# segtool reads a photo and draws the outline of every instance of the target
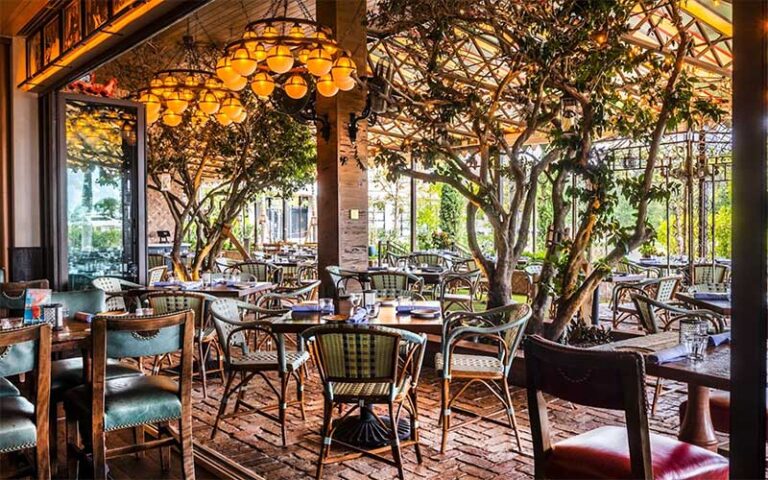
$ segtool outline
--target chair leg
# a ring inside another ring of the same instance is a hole
[[[204,399],[207,399],[207,388],[206,365],[206,360],[203,347],[202,342],[198,342],[198,370],[201,377],[203,392]]]
[[[224,415],[229,398],[232,392],[230,391],[233,382],[236,376],[236,372],[230,371],[227,376],[228,377],[226,383],[224,391],[222,395],[221,403],[216,419],[215,419],[211,436],[211,440],[214,439],[218,430],[218,425],[221,417]]]
[[[663,386],[663,380],[659,377],[656,382],[652,403],[651,410],[651,415],[655,417],[658,402],[660,395],[661,397]]]
[[[333,404],[326,399],[324,403],[323,418],[323,423],[321,431],[321,445],[316,474],[316,480],[320,480],[322,477],[324,461],[329,452],[330,452],[331,442],[330,432],[333,412]]]
[[[79,446],[78,437],[78,422],[75,420],[67,417],[66,422],[67,456],[66,454],[67,462],[67,478],[72,479],[78,478],[78,473],[79,459],[77,453],[77,447]]]
[[[61,457],[59,454],[58,445],[59,443],[58,438],[58,403],[51,400],[49,414],[49,442],[50,462],[53,473],[58,473],[59,468],[61,465]]]
[[[167,472],[170,470],[171,448],[170,446],[160,447],[159,451],[161,471],[163,472]],[[168,433],[169,427],[169,422],[164,422],[159,425],[159,429],[161,434]]]
[[[140,445],[144,444],[145,440],[145,431],[143,426],[138,426],[133,429],[134,445]],[[140,451],[135,454],[137,459],[143,458],[145,455],[145,451]]]
[[[390,402],[389,406],[390,425],[391,441],[392,453],[398,472],[398,476],[400,480],[404,480],[404,476],[398,431],[398,420],[395,414],[394,404]]]
[[[182,472],[184,480],[193,480],[195,476],[193,445],[192,418],[191,406],[186,409],[182,408],[182,417],[179,421],[179,430]]]
[[[502,381],[503,388],[507,405],[507,413],[510,426],[514,431],[516,438],[518,449],[518,451],[522,452],[521,440],[519,431],[516,419],[510,391],[509,386],[508,380],[505,376]]]
[[[417,463],[421,464],[423,460],[420,446],[419,423],[419,414],[417,396],[415,392],[413,392],[410,397],[411,406],[412,410],[411,415],[411,427],[412,439],[415,443],[415,451],[417,459]]]
[[[93,467],[93,480],[106,480],[107,471],[106,458],[106,446],[105,431],[99,431],[91,426],[91,448]]]
[[[450,402],[450,379],[444,378],[442,381],[442,406],[441,410],[442,422],[442,436],[440,453],[444,455],[447,445],[447,438],[449,433],[451,417],[449,408]]]
[[[287,434],[286,427],[286,417],[287,395],[287,389],[290,378],[290,375],[281,372],[280,380],[281,384],[280,389],[279,406],[279,418],[281,430],[282,442],[282,446],[286,447],[287,444],[286,439]]]
[[[294,373],[296,373],[297,385],[297,398],[299,402],[300,409],[302,420],[306,422],[306,413],[304,399],[304,378],[303,373],[301,369],[300,369]]]

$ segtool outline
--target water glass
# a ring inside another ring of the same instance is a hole
[[[207,287],[211,285],[212,278],[212,274],[209,272],[204,272],[202,275],[202,282],[204,287]]]
[[[694,332],[689,332],[684,335],[682,344],[683,344],[686,350],[688,359],[695,361],[703,360],[708,340],[708,336],[706,333]]]
[[[405,296],[398,296],[397,299],[397,305],[400,306],[409,307],[413,305],[413,301],[411,297]]]
[[[332,298],[319,298],[318,301],[319,308],[321,313],[331,314],[335,313],[334,303]]]
[[[362,295],[359,293],[350,293],[349,296],[349,300],[352,305],[353,308],[357,308],[357,307],[361,306],[362,300]]]

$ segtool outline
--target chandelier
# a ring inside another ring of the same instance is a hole
[[[223,126],[243,122],[248,116],[240,101],[239,96],[230,89],[212,72],[201,67],[202,63],[199,57],[194,40],[187,34],[183,39],[184,59],[181,63],[188,67],[156,71],[148,85],[138,91],[139,101],[145,105],[147,123],[151,125],[160,119],[168,127],[177,127],[186,117],[196,128],[204,125],[213,118]]]
[[[241,91],[248,83],[254,93],[260,97],[270,97],[279,87],[289,99],[301,100],[315,89],[321,96],[332,97],[339,91],[348,91],[355,87],[356,81],[352,74],[358,69],[349,52],[340,48],[330,28],[308,19],[310,15],[302,1],[297,2],[306,18],[295,18],[287,16],[287,0],[273,4],[268,18],[250,22],[246,27],[242,38],[228,44],[216,65],[216,75],[230,91]],[[277,16],[279,4],[283,5],[284,16]]]

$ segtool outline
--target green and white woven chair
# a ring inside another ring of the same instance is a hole
[[[640,274],[644,275],[648,278],[658,278],[662,277],[660,268],[652,267],[645,267],[633,262],[628,259],[624,258],[615,265],[614,272],[625,275],[634,274]]]
[[[417,391],[427,336],[405,331],[367,325],[330,325],[310,328],[302,334],[317,366],[323,386],[324,410],[321,450],[315,478],[321,478],[324,465],[353,459],[362,456],[372,456],[398,468],[399,479],[404,479],[401,451],[401,447],[414,446],[418,463],[422,461],[419,443],[418,404]],[[373,410],[373,405],[387,405],[389,418],[388,426],[393,460],[388,460],[378,454],[380,450],[370,451],[333,438],[334,425],[359,409],[368,408],[381,425],[383,421]],[[397,428],[403,409],[410,415],[411,436],[401,443]],[[353,405],[336,422],[333,418],[334,406]],[[332,456],[331,447],[335,444],[356,453]]]
[[[352,282],[359,284],[361,290],[364,290],[363,285],[357,272],[346,271],[337,266],[326,266],[326,271],[330,277],[333,285],[336,298],[340,296],[346,295],[349,288],[349,283]]]
[[[686,282],[691,286],[696,286],[708,284],[723,284],[729,282],[730,270],[726,265],[714,263],[716,264],[698,264],[693,266],[693,277],[692,281],[687,278],[690,274],[690,269],[687,267],[680,270],[686,277]]]
[[[279,287],[260,296],[257,301],[256,305],[263,308],[274,310],[276,309],[287,308],[295,304],[311,300],[317,298],[317,292],[321,282],[316,280],[293,287]]]
[[[402,296],[406,296],[418,299],[424,299],[421,295],[423,284],[422,279],[412,274],[404,272],[396,272],[383,271],[379,272],[371,272],[368,276],[370,284],[370,288],[377,291],[380,298],[394,298]]]
[[[613,317],[612,323],[614,328],[629,319],[634,318],[638,318],[638,312],[631,300],[631,295],[634,294],[646,295],[661,303],[671,303],[679,285],[680,277],[674,276],[655,279],[650,279],[635,283],[620,283],[615,286],[612,293],[611,306]]]
[[[238,263],[231,268],[239,271],[245,273],[255,276],[256,280],[260,282],[269,282],[278,284],[282,283],[282,268],[269,262],[251,261],[253,262],[246,262]]]
[[[223,375],[223,362],[222,353],[216,341],[216,330],[210,323],[207,313],[207,302],[212,302],[216,297],[200,293],[182,292],[156,292],[145,295],[143,299],[154,311],[155,316],[189,310],[194,311],[195,333],[194,339],[195,355],[193,365],[197,365],[197,371],[200,375],[203,389],[204,398],[207,398],[207,381],[209,373],[219,373]],[[218,369],[211,371],[207,371],[207,360],[212,350],[216,350],[218,361]],[[154,370],[157,371],[160,365],[171,357],[156,357]]]
[[[147,272],[147,286],[152,286],[154,283],[163,281],[165,279],[167,272],[167,266],[164,265],[156,267],[150,268]]]
[[[272,333],[269,320],[248,320],[247,315],[269,316],[274,314],[272,311],[261,309],[251,304],[231,299],[218,299],[211,304],[211,312],[218,335],[220,348],[224,353],[226,380],[219,410],[212,430],[211,439],[215,439],[220,420],[236,416],[256,413],[279,423],[281,428],[283,446],[286,446],[286,410],[288,406],[298,404],[301,410],[302,419],[305,419],[304,397],[303,393],[305,364],[310,359],[307,351],[286,351],[283,335]],[[265,381],[270,390],[276,394],[278,401],[276,405],[258,408],[245,401],[248,385],[257,375]],[[297,393],[297,401],[287,402],[289,381],[295,378]],[[238,394],[233,413],[226,414],[227,403],[233,394]],[[251,340],[255,343],[274,345],[274,350],[251,349]],[[279,386],[275,386],[272,381],[265,373],[276,372],[279,380]],[[269,342],[260,342],[252,337],[269,337]],[[269,411],[278,409],[278,417]],[[235,384],[237,376],[241,379]],[[247,407],[242,412],[240,407]]]
[[[473,302],[476,296],[476,292],[479,284],[480,274],[479,270],[465,272],[452,272],[443,275],[440,287],[440,294],[441,312],[447,312],[458,309],[465,311],[474,311],[474,307]]]
[[[520,451],[521,445],[508,379],[516,352],[525,333],[525,327],[532,314],[532,308],[526,304],[510,304],[482,312],[451,312],[445,318],[442,337],[442,351],[435,356],[435,367],[442,379],[442,389],[440,418],[443,433],[441,445],[441,453],[445,452],[449,432],[480,420],[485,420],[505,425],[497,416],[505,415],[509,427],[514,430]],[[470,383],[480,383],[501,401],[502,408],[492,413],[480,412],[456,406],[457,401]],[[497,345],[498,351],[496,356],[463,354],[454,353],[457,343],[463,340],[474,340],[483,338]],[[475,417],[459,425],[451,425],[453,410]],[[465,383],[455,395],[451,395],[451,386],[456,380]]]
[[[141,288],[141,285],[116,277],[99,277],[92,280],[92,287],[105,291],[106,295],[106,306],[108,311],[128,311],[126,300],[128,296],[128,290],[135,288]]]
[[[425,264],[429,267],[433,267],[448,268],[448,263],[445,257],[435,253],[421,252],[417,252],[409,255],[409,265],[412,267],[419,267]]]

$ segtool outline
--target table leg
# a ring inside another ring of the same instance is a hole
[[[710,392],[710,388],[688,383],[688,406],[681,424],[680,431],[678,438],[682,441],[703,447],[709,450],[717,451],[718,443],[714,430],[711,419],[709,400]]]
[[[390,434],[390,430],[387,426],[389,423],[388,416],[380,416],[381,422],[376,418],[368,405],[360,406],[360,415],[347,417],[339,422],[334,424],[334,429],[333,438],[345,443],[367,449],[375,448],[391,444]],[[405,419],[401,419],[398,425],[398,435],[401,441],[408,439],[410,436],[410,423]]]

